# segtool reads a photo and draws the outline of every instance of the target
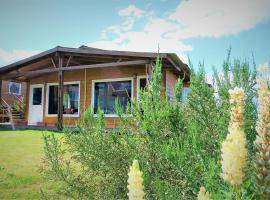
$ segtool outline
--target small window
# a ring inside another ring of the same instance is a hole
[[[9,92],[10,94],[21,95],[21,83],[15,82],[9,82]]]
[[[190,91],[190,88],[188,87],[183,87],[182,94],[182,100],[181,98],[182,102],[186,102],[188,95]]]
[[[147,84],[147,80],[145,76],[141,76],[143,77],[138,77],[137,82],[137,100],[141,99],[139,97],[140,93],[139,92],[140,90],[144,90],[145,89]]]
[[[140,78],[139,81],[139,86],[140,90],[141,90],[145,89],[147,82],[146,78]]]
[[[35,105],[42,105],[42,88],[33,88],[33,97],[32,104]]]
[[[123,108],[126,108],[129,103],[130,105],[130,100],[132,93],[132,81],[130,80],[126,80],[124,81],[101,82],[95,82],[94,85],[94,113],[96,114],[98,109],[98,105],[103,110],[105,114],[116,114],[115,107],[115,100],[118,99],[120,104]]]

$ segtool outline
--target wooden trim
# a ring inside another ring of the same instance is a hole
[[[63,58],[61,57],[59,57],[59,69],[60,69],[58,73],[58,121],[57,126],[58,124],[58,130],[60,130],[60,132],[63,128],[63,82],[64,76],[63,78],[64,74],[62,70],[61,70],[63,62]]]
[[[51,58],[51,62],[52,62],[54,68],[57,68],[55,63],[53,59],[54,58]]]
[[[7,65],[1,68],[0,71],[2,74],[5,71],[13,70],[17,68],[19,68],[20,65],[25,65],[32,62],[45,57],[48,56],[53,53],[57,52],[57,49],[60,47],[56,47],[52,49],[51,49],[35,55],[21,60],[16,62],[9,65]]]
[[[49,91],[51,86],[58,86],[59,83],[57,82],[48,82],[50,83],[46,83],[46,94],[45,92],[46,97],[45,112],[45,117],[56,117],[59,115],[55,114],[49,114],[49,101],[50,91]],[[63,86],[68,85],[66,86],[73,84],[78,84],[79,86],[79,90],[78,101],[79,103],[80,101],[81,95],[80,96],[81,88],[81,81],[64,81],[63,84]],[[68,117],[76,118],[80,117],[81,111],[80,112],[81,107],[80,103],[78,105],[78,114],[64,114],[63,112],[63,118]]]
[[[87,90],[87,71],[88,70],[84,69],[84,76],[85,74],[84,79],[84,112],[86,109],[86,104]]]
[[[182,71],[179,67],[180,66],[177,66],[173,60],[168,56],[165,57],[169,60],[169,62],[173,63],[172,64],[179,72]]]
[[[2,104],[2,79],[0,79],[0,107]]]
[[[39,75],[43,74],[56,72],[63,71],[77,70],[84,69],[98,68],[107,67],[114,67],[127,66],[140,65],[147,64],[150,62],[146,60],[136,60],[134,61],[117,62],[107,63],[98,64],[84,65],[75,66],[56,68],[52,68],[37,70],[28,72],[12,74],[4,76],[2,77],[5,79],[17,78],[23,76]]]
[[[95,100],[94,102],[95,98],[95,83],[102,82],[110,82],[127,81],[131,81],[131,101],[134,97],[134,78],[132,77],[123,77],[125,78],[120,78],[104,79],[98,79],[92,80],[92,84],[91,99],[91,106],[94,112]],[[115,113],[116,114],[104,114],[104,117],[117,117],[119,116]]]
[[[104,56],[102,55],[120,56],[136,57],[151,58],[155,58],[158,54],[159,53],[147,52],[140,52],[124,51],[106,50],[101,49],[97,49],[89,47],[83,48],[72,48],[62,47],[58,47],[58,51],[62,52],[63,53],[83,54],[99,55]],[[165,53],[160,53],[161,58],[162,57],[166,57],[167,54]]]
[[[66,64],[66,67],[68,67],[72,58],[72,56],[69,56],[68,60]]]
[[[61,69],[64,71],[76,70],[85,69],[97,68],[108,67],[116,67],[125,66],[140,65],[149,63],[149,61],[145,60],[136,60],[134,61],[117,62],[108,63],[96,64],[86,65],[74,66],[63,68]]]

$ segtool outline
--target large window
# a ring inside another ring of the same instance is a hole
[[[64,88],[63,86],[64,91],[63,98],[63,114],[66,115],[78,116],[79,114],[79,83],[65,83]],[[48,89],[48,94],[47,103],[48,101],[47,111],[48,115],[53,115],[57,114],[58,110],[58,85],[54,85],[48,85],[47,91]]]
[[[10,94],[21,95],[21,83],[15,82],[9,82],[9,92]]]
[[[94,113],[97,113],[98,107],[99,106],[105,113],[106,114],[115,114],[115,101],[117,98],[120,104],[124,109],[129,103],[130,105],[130,99],[132,96],[132,80],[120,80],[118,81],[93,81],[93,89],[94,89],[93,93],[93,97]]]

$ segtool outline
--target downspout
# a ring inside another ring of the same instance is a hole
[[[86,104],[87,90],[87,72],[85,68],[84,73],[85,71],[84,75],[85,73],[84,82],[84,112],[86,109]]]

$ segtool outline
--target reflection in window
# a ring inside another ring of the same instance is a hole
[[[131,89],[132,85],[131,80],[127,80],[129,81],[124,81],[104,82],[96,82],[94,86],[94,113],[97,113],[98,105],[99,105],[101,109],[106,113],[104,114],[115,114],[115,101],[117,98],[120,104],[124,109],[129,103],[130,105]]]
[[[144,90],[146,87],[147,82],[146,78],[142,77],[139,77],[137,81],[138,81],[137,96],[137,100],[141,99],[140,98],[140,89],[141,91]]]
[[[56,85],[53,85],[49,86],[48,102],[48,114],[57,114],[58,110],[58,86]]]
[[[63,114],[76,115],[78,115],[79,111],[79,84],[67,84],[69,85],[64,85],[63,104]],[[52,85],[50,86],[49,87],[49,95],[48,100],[49,98],[48,105],[48,114],[57,114],[58,110],[58,86],[56,85]]]
[[[9,82],[9,93],[12,94],[21,95],[21,83],[15,82]]]
[[[182,94],[182,100],[181,98],[182,102],[186,102],[188,95],[188,94],[190,90],[190,88],[188,87],[183,87]]]
[[[140,78],[139,81],[139,87],[141,90],[145,89],[147,83],[146,78]]]
[[[32,105],[41,105],[42,103],[42,88],[33,88],[33,94]]]

